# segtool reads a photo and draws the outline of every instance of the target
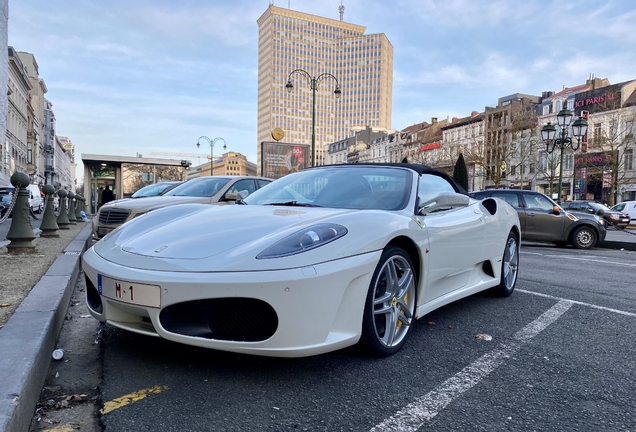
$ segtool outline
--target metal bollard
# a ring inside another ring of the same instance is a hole
[[[42,230],[41,237],[59,237],[58,231],[59,227],[56,221],[56,216],[54,210],[54,201],[55,189],[52,185],[48,184],[43,186],[42,190],[46,196],[46,204],[40,228]]]
[[[69,225],[70,225],[67,212],[66,205],[68,192],[64,189],[60,189],[57,193],[60,198],[59,201],[59,214],[56,221],[60,229],[70,229]]]
[[[82,219],[81,212],[82,204],[84,200],[82,196],[76,193],[75,198],[76,202],[75,209],[75,216],[77,221],[81,221]]]
[[[10,181],[15,188],[18,189],[18,195],[13,210],[11,226],[6,236],[7,239],[11,241],[7,248],[9,253],[15,254],[34,253],[35,247],[33,240],[36,238],[30,221],[29,214],[30,207],[29,202],[29,192],[26,188],[30,182],[29,178],[25,173],[19,172],[15,172],[11,177]]]
[[[75,195],[72,191],[68,191],[68,214],[67,216],[70,224],[75,225],[77,224],[77,221],[75,217]]]

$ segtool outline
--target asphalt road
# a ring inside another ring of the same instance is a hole
[[[636,282],[636,252],[596,249],[588,251],[523,245],[517,291],[507,300],[481,293],[435,311],[419,320],[404,350],[386,359],[367,358],[354,348],[305,359],[279,359],[230,354],[191,347],[129,333],[83,317],[85,305],[76,305],[61,336],[60,344],[75,342],[63,361],[53,363],[42,399],[55,402],[37,415],[34,429],[80,423],[83,430],[134,431],[407,431],[506,430],[613,431],[636,430],[636,343]],[[70,394],[82,395],[75,408],[51,409]],[[86,421],[86,409],[98,416],[98,422]],[[493,338],[489,341],[475,337],[486,334]]]

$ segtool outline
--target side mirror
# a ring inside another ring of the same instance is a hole
[[[601,208],[596,212],[596,216],[597,215],[602,217],[604,215],[605,211]]]
[[[419,214],[424,215],[438,210],[455,208],[468,206],[471,198],[465,195],[453,192],[442,192],[437,196],[419,205]]]
[[[559,215],[561,210],[560,207],[555,205],[554,207],[553,205],[553,212],[555,215]]]
[[[232,201],[237,199],[237,193],[229,192],[228,192],[224,195],[223,200],[228,201]]]
[[[229,192],[225,193],[223,200],[226,201],[234,201],[241,200],[248,196],[249,192],[246,190],[242,190],[237,193]]]

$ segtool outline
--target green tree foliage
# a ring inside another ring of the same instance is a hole
[[[466,164],[462,153],[460,153],[454,167],[453,178],[468,192],[468,173]]]

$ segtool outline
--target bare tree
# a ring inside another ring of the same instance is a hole
[[[123,191],[126,198],[141,188],[160,181],[178,181],[182,180],[184,168],[176,166],[162,165],[151,165],[126,163],[123,167],[122,172]]]
[[[538,163],[536,166],[536,174],[543,178],[547,183],[548,194],[551,198],[556,191],[557,193],[558,185],[558,180],[560,172],[560,152],[556,152],[549,153],[545,150],[538,153]]]
[[[510,105],[494,108],[486,108],[485,117],[485,131],[483,135],[471,129],[470,143],[463,149],[466,160],[471,162],[481,169],[486,179],[492,181],[494,187],[498,189],[506,179],[507,174],[513,169],[521,168],[521,172],[525,172],[523,167],[529,163],[534,155],[538,133],[537,119],[533,104],[526,103],[522,101],[511,101]],[[526,181],[522,178],[522,183]]]
[[[604,154],[605,158],[603,169],[604,178],[608,173],[610,178],[610,192],[609,197],[610,205],[614,205],[618,201],[619,185],[625,182],[634,182],[633,160],[634,134],[636,130],[634,126],[636,118],[636,106],[621,106],[620,98],[606,100],[601,107],[597,107],[596,111],[601,111],[590,115],[588,129],[588,135],[589,139],[588,152],[600,152]]]

